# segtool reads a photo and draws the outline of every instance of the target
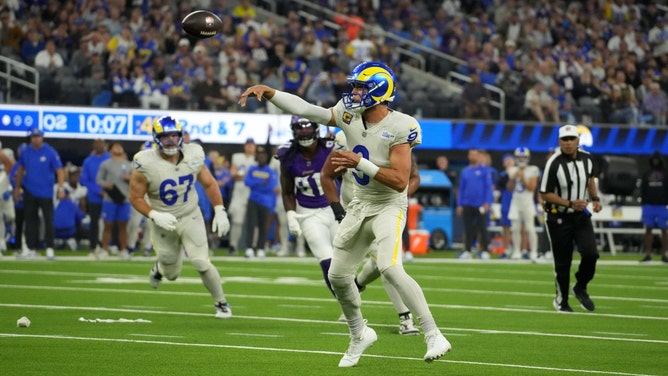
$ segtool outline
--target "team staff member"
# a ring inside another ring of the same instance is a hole
[[[544,202],[546,217],[546,225],[553,254],[556,279],[557,295],[553,303],[556,310],[560,312],[573,312],[568,303],[568,290],[574,243],[577,244],[581,259],[572,291],[584,310],[594,311],[595,307],[587,292],[587,285],[594,277],[597,260],[599,256],[596,248],[595,237],[590,213],[587,208],[588,201],[593,201],[593,212],[599,212],[601,208],[596,186],[593,160],[590,154],[578,149],[579,137],[576,125],[564,125],[559,130],[559,150],[547,161],[540,187],[541,196]]]
[[[17,162],[18,166],[16,174],[16,185],[14,189],[14,198],[17,202],[23,192],[23,197],[25,217],[25,236],[28,249],[19,254],[17,258],[32,258],[36,256],[36,251],[39,245],[39,227],[40,221],[39,212],[41,208],[45,228],[44,239],[46,246],[46,257],[50,260],[55,259],[54,248],[54,241],[55,235],[53,194],[54,186],[57,182],[57,192],[56,196],[60,201],[65,197],[64,188],[64,171],[58,152],[48,144],[44,142],[44,132],[37,127],[29,128],[28,135],[30,145],[21,153]]]

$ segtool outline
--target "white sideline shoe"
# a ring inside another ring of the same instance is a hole
[[[47,248],[46,251],[46,256],[47,260],[55,260],[55,253],[53,248]]]
[[[109,258],[109,253],[107,250],[99,248],[95,250],[95,258],[98,260],[104,260],[108,258]]]
[[[127,249],[123,249],[118,253],[118,257],[122,260],[129,260],[133,257],[132,256]]]
[[[352,367],[356,365],[364,351],[373,345],[373,344],[377,339],[377,334],[372,328],[365,326],[360,337],[356,338],[351,337],[349,347],[340,361],[338,365],[340,367]]]
[[[410,313],[404,316],[400,316],[400,326],[399,333],[402,335],[419,335],[420,333],[419,329],[415,326],[414,321]]]
[[[78,245],[76,239],[72,238],[68,238],[66,241],[66,243],[68,247],[71,251],[77,251],[78,249]]]
[[[266,255],[266,253],[263,249],[259,249],[257,252],[256,256],[260,259],[264,259]]]
[[[37,256],[37,252],[36,251],[25,248],[22,251],[16,255],[16,259],[23,260],[29,260],[33,259]]]
[[[254,249],[250,248],[248,248],[245,252],[244,258],[254,258],[255,256],[255,254]]]
[[[222,303],[223,302],[219,302],[214,305],[216,309],[216,313],[215,318],[226,319],[231,318],[232,316],[232,311],[230,306],[228,302]]]
[[[435,330],[425,335],[425,341],[427,345],[427,351],[423,359],[427,362],[431,362],[441,357],[451,350],[452,346],[442,334],[439,330]]]

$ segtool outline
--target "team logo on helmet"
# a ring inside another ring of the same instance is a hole
[[[363,91],[359,94],[359,101],[355,101],[352,92],[343,94],[342,99],[346,109],[359,113],[378,104],[385,102],[393,102],[396,90],[395,83],[395,75],[389,67],[381,63],[373,62],[364,62],[355,67],[346,81],[348,83],[354,87],[362,87]]]
[[[173,155],[178,153],[182,149],[183,143],[183,128],[180,122],[178,122],[173,116],[164,116],[154,120],[152,129],[153,139],[160,151],[168,155]],[[160,139],[162,137],[171,134],[178,134],[179,137],[176,143],[163,144]]]

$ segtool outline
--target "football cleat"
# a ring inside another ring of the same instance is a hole
[[[340,367],[351,367],[356,366],[361,356],[365,350],[372,346],[377,339],[377,334],[372,328],[365,326],[360,337],[356,338],[351,336],[349,347],[340,361],[338,365]]]
[[[451,350],[452,347],[448,340],[446,339],[438,329],[436,329],[425,335],[425,341],[427,345],[427,351],[423,358],[427,362],[431,362],[441,357]]]
[[[232,317],[232,311],[230,306],[229,303],[228,303],[219,302],[214,305],[216,310],[216,314],[214,318],[227,319]]]
[[[162,274],[159,272],[158,267],[158,262],[157,259],[152,269],[150,270],[149,275],[149,284],[155,289],[157,289],[161,283],[162,279]]]
[[[49,247],[49,248],[46,249],[46,256],[47,260],[55,260],[55,254],[54,249]]]
[[[419,329],[415,325],[414,321],[411,314],[409,313],[400,315],[400,326],[399,333],[402,335],[419,335],[420,333]]]

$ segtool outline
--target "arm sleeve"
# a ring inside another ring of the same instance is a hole
[[[332,114],[330,110],[326,108],[310,104],[301,98],[295,95],[277,90],[276,90],[274,96],[269,101],[284,111],[293,114],[307,118],[321,124],[328,124],[332,118]]]

